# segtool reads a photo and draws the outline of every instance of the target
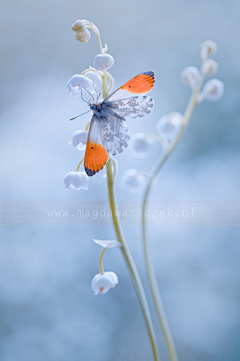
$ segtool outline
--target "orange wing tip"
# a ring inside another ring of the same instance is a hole
[[[140,94],[149,92],[152,88],[154,84],[155,80],[154,76],[154,72],[150,71],[148,72],[147,72],[140,74],[132,79],[121,87],[120,89],[123,89],[131,93]]]
[[[108,154],[104,147],[100,144],[89,142],[88,141],[85,156],[85,165],[84,163],[86,173],[88,176],[92,176],[103,168],[106,163],[108,159]]]

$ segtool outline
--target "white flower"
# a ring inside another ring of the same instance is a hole
[[[72,142],[69,142],[70,145],[75,146],[78,150],[82,150],[86,149],[86,145],[88,136],[88,131],[82,130],[76,130],[73,135],[72,138]]]
[[[203,75],[208,75],[216,73],[218,70],[218,63],[215,61],[211,59],[206,59],[203,63],[202,69]]]
[[[96,55],[94,60],[93,65],[96,70],[107,70],[111,68],[114,63],[114,58],[109,54],[100,54]]]
[[[85,172],[77,172],[71,171],[66,174],[64,178],[65,187],[66,189],[73,188],[79,190],[81,189],[86,190],[88,189],[88,184],[89,178],[86,174]]]
[[[201,58],[204,60],[208,58],[209,56],[215,54],[217,50],[217,44],[214,42],[210,40],[206,40],[208,41],[204,41],[201,45],[201,50],[200,55],[201,53]]]
[[[130,149],[132,152],[133,157],[138,158],[145,158],[147,155],[147,153],[153,143],[153,139],[147,137],[145,133],[137,133],[135,134],[134,134],[131,140],[131,144]]]
[[[202,92],[198,95],[198,103],[202,102],[205,99],[215,102],[222,98],[222,97],[224,93],[224,86],[223,82],[215,78],[210,80],[204,85]]]
[[[77,74],[75,74],[75,75],[71,77],[67,84],[67,87],[72,96],[76,96],[81,95],[81,88],[86,89],[91,92],[93,91],[93,84],[92,80],[85,76]]]
[[[168,144],[172,142],[176,137],[181,129],[183,121],[183,115],[177,112],[172,112],[160,118],[156,125],[156,129],[161,138]]]
[[[93,290],[95,295],[102,294],[104,294],[108,292],[110,288],[111,288],[115,287],[118,283],[118,279],[117,275],[113,272],[104,272],[104,274],[100,274],[100,273],[94,276],[91,283],[92,290]]]
[[[79,41],[85,43],[90,39],[91,35],[89,31],[88,32],[87,27],[84,21],[82,20],[76,20],[72,26],[72,29],[75,33],[75,38]]]
[[[104,248],[120,247],[121,245],[118,241],[114,240],[99,240],[93,239],[94,242],[99,245],[103,247]]]
[[[142,192],[144,188],[146,183],[146,179],[145,176],[138,171],[134,169],[127,169],[123,174],[123,176],[121,182],[122,188],[126,191],[130,193],[138,193]]]
[[[194,66],[189,66],[189,67],[184,68],[180,75],[180,78],[183,83],[184,84],[191,87],[192,89],[196,88],[196,87],[198,84],[200,76],[200,73],[198,68]]]
[[[94,71],[90,71],[85,74],[86,77],[92,80],[93,84],[93,85],[95,88],[97,92],[97,93],[102,92],[102,78],[99,74]]]

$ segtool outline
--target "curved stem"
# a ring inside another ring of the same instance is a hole
[[[84,157],[79,163],[76,170],[78,172],[83,161],[84,161]]]
[[[157,312],[163,331],[167,344],[171,360],[172,361],[176,361],[178,360],[176,351],[173,339],[163,306],[163,305],[155,274],[154,269],[150,261],[147,239],[146,230],[146,225],[145,212],[148,199],[151,188],[162,166],[169,156],[177,144],[182,134],[188,123],[195,106],[197,102],[197,96],[202,85],[202,83],[204,78],[202,74],[201,76],[198,87],[193,91],[190,99],[184,114],[184,119],[181,130],[173,143],[166,151],[165,155],[159,162],[156,166],[150,178],[144,195],[142,211],[142,223],[143,239],[144,253],[148,276],[151,291]]]
[[[114,194],[113,181],[111,165],[111,159],[108,160],[107,167],[108,193],[109,193],[109,202],[112,214],[113,222],[118,241],[121,243],[122,247],[120,248],[126,263],[134,286],[143,312],[147,327],[150,339],[154,357],[154,361],[159,361],[159,358],[157,346],[155,334],[151,318],[150,312],[147,301],[140,278],[136,267],[131,254],[127,243],[125,239],[118,219],[116,206]]]
[[[103,255],[107,248],[105,248],[107,247],[103,248],[100,255],[99,264],[100,273],[103,275],[104,274],[104,270],[102,261]]]

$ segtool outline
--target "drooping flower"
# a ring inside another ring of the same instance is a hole
[[[88,184],[89,178],[86,174],[86,173],[82,171],[76,172],[73,171],[69,172],[65,175],[64,180],[65,188],[68,189],[72,188],[77,190],[84,189],[82,190],[87,190],[88,188]]]
[[[121,182],[122,188],[126,191],[133,194],[142,192],[146,184],[146,180],[145,176],[135,169],[127,169],[123,174],[123,176]]]
[[[77,20],[73,23],[72,28],[72,29],[75,33],[75,38],[79,41],[83,43],[87,43],[91,36],[91,34],[87,29],[86,23],[82,20]]]
[[[101,70],[101,71],[110,69],[114,63],[114,58],[109,54],[99,54],[97,55],[96,55],[94,60],[93,65],[96,70]]]
[[[78,74],[74,74],[70,79],[67,84],[67,87],[72,96],[76,96],[81,95],[81,88],[86,89],[90,92],[93,92],[93,83],[91,79],[83,75]]]
[[[166,144],[170,144],[171,142],[175,140],[178,134],[181,129],[183,122],[183,115],[178,112],[172,112],[160,118],[156,125],[156,129],[161,138],[163,139]]]
[[[218,70],[218,63],[215,61],[211,59],[207,59],[203,62],[202,71],[203,75],[210,75],[216,73]]]
[[[94,71],[90,71],[86,73],[85,72],[85,76],[90,79],[92,80],[94,88],[96,89],[97,93],[102,92],[102,80],[101,76],[96,72]]]
[[[74,146],[79,150],[84,150],[86,149],[86,145],[88,136],[88,131],[82,130],[76,130],[73,134],[72,138],[72,142],[69,142],[70,145]]]
[[[153,143],[153,139],[149,138],[145,133],[137,133],[133,135],[131,141],[130,149],[132,152],[133,157],[138,158],[145,158],[150,148]]]
[[[215,78],[210,80],[204,85],[202,92],[198,95],[198,103],[202,102],[205,99],[214,102],[219,100],[223,97],[224,91],[224,86],[223,82]]]
[[[105,273],[101,274],[100,273],[94,276],[91,283],[92,290],[93,290],[95,295],[102,294],[104,294],[108,292],[110,288],[114,288],[118,283],[118,279],[117,275],[113,272],[103,272]]]
[[[200,73],[198,68],[194,66],[189,66],[185,68],[184,68],[180,75],[180,79],[184,85],[191,87],[193,89],[197,87],[200,77]]]
[[[210,56],[217,52],[217,44],[211,40],[206,40],[208,41],[204,41],[201,45],[201,50],[200,55],[201,53],[201,58],[204,60],[208,58]]]

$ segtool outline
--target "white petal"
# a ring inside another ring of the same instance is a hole
[[[112,66],[114,63],[114,58],[109,54],[99,54],[95,57],[93,65],[96,70],[107,70],[112,67]]]
[[[147,155],[150,148],[153,143],[153,139],[147,137],[145,133],[137,133],[133,135],[131,139],[130,150],[132,151],[132,155],[136,158],[145,158]]]
[[[82,150],[86,149],[86,145],[88,136],[88,131],[82,130],[78,130],[74,132],[72,139],[71,145],[77,147],[78,150]]]
[[[210,101],[217,101],[222,98],[222,97],[224,93],[224,86],[223,82],[217,79],[211,79],[205,84],[202,91],[199,95],[198,98],[198,102],[202,102],[205,98],[206,99]]]
[[[114,286],[119,283],[117,275],[113,272],[109,271],[104,273],[106,274],[104,275],[106,275],[111,279],[114,284]]]
[[[189,66],[184,69],[183,70],[180,75],[180,78],[183,83],[184,84],[191,87],[193,89],[197,86],[199,81],[200,75],[199,69],[197,67],[193,66]]]
[[[121,247],[121,245],[118,241],[114,240],[99,240],[93,239],[94,242],[99,245],[103,247],[104,248],[120,247]]]
[[[168,144],[175,140],[176,137],[181,129],[183,121],[183,115],[177,112],[172,112],[160,118],[156,125],[156,129],[161,138]]]
[[[100,294],[104,294],[108,292],[110,288],[116,287],[115,286],[117,283],[118,285],[118,279],[116,275],[112,272],[107,272],[102,275],[103,274],[99,274],[95,275],[93,279],[92,278],[91,286],[93,290],[95,295]]]
[[[77,87],[81,87],[87,89],[92,89],[93,85],[92,80],[83,75],[77,74],[75,74],[75,75],[71,77],[67,84],[67,88],[68,88],[70,92],[72,88]]]
[[[209,56],[215,54],[217,50],[217,44],[211,40],[206,40],[208,41],[204,41],[201,45],[201,56],[203,60],[207,59]]]
[[[76,20],[72,25],[72,30],[75,31],[83,31],[87,29],[85,22],[82,20]]]
[[[102,92],[102,80],[101,76],[97,73],[93,71],[90,71],[86,73],[85,76],[92,80],[94,86],[98,93],[101,92]]]
[[[203,62],[202,71],[204,75],[208,75],[216,73],[218,70],[218,63],[215,61],[211,59],[207,59]]]
[[[76,31],[75,34],[75,38],[79,41],[83,43],[87,43],[91,37],[91,34],[87,29],[83,31]]]
[[[146,182],[146,178],[137,171],[138,170],[132,169],[127,169],[123,174],[123,176],[121,182],[122,188],[126,191],[133,194],[142,192],[145,186]]]
[[[66,189],[73,188],[78,190],[82,189],[87,190],[88,188],[88,184],[89,178],[86,174],[85,172],[69,172],[65,175],[64,179],[65,187]]]

